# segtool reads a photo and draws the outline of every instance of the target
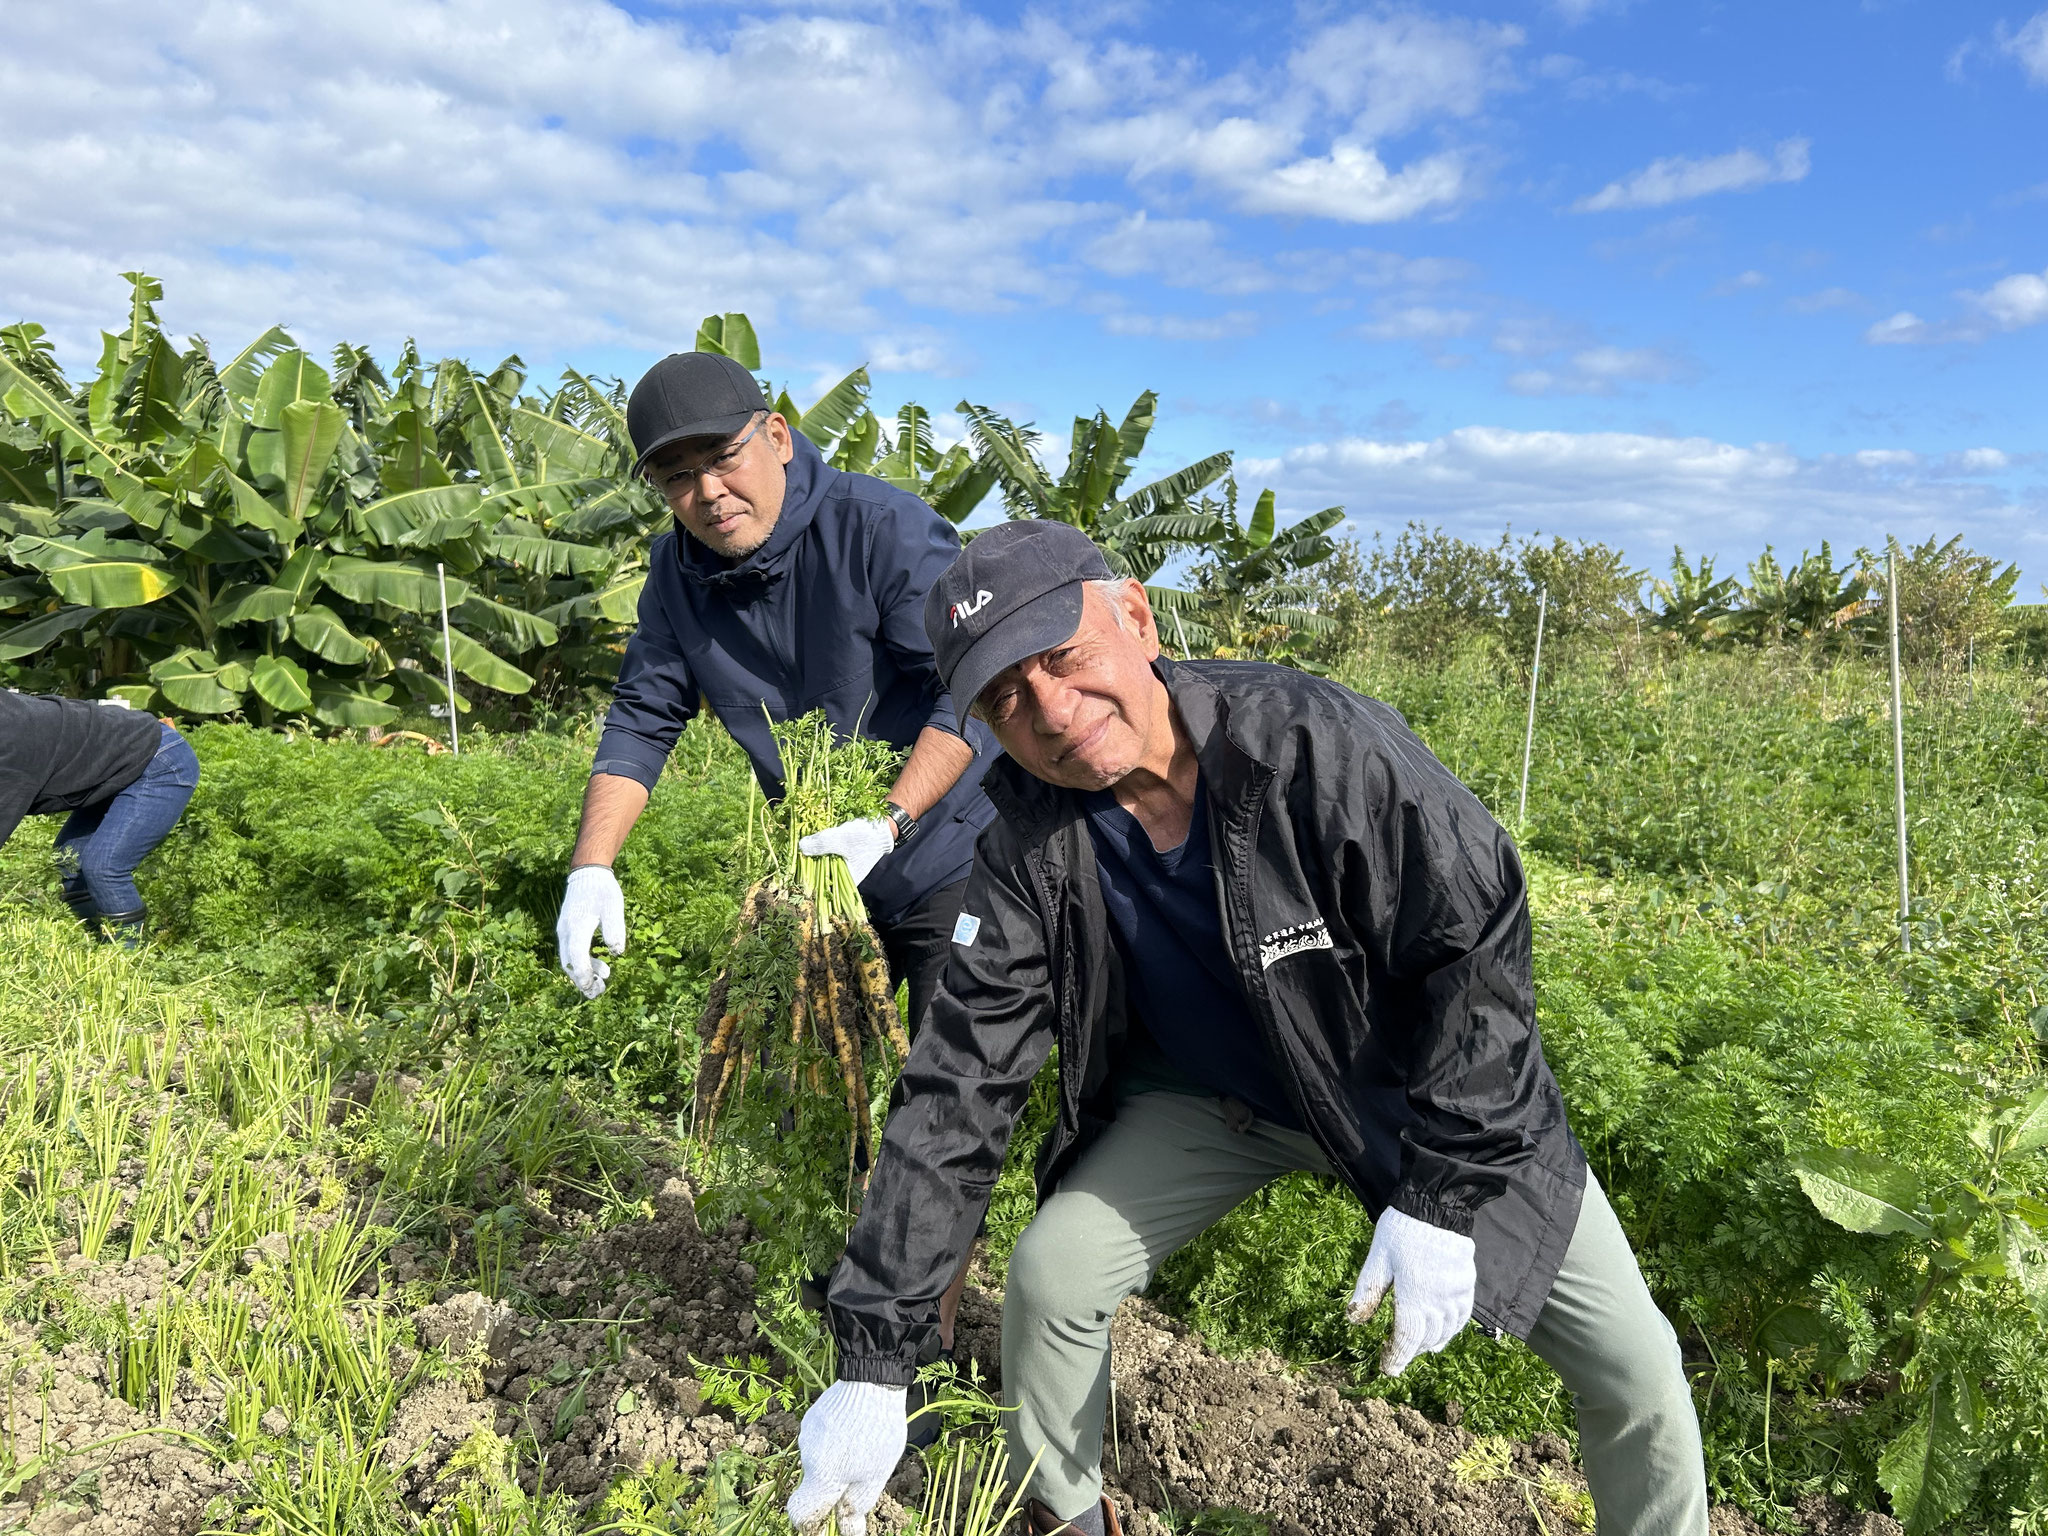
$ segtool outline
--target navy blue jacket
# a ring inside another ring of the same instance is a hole
[[[632,778],[652,789],[679,734],[703,701],[747,752],[765,795],[782,794],[782,766],[767,725],[822,708],[842,739],[857,733],[907,750],[926,725],[959,735],[975,748],[976,758],[945,797],[924,816],[914,838],[881,861],[860,888],[872,917],[883,925],[898,919],[934,890],[968,876],[977,835],[995,814],[979,780],[999,750],[981,722],[961,718],[940,682],[922,620],[926,591],[959,553],[958,534],[922,501],[875,478],[832,470],[808,440],[796,432],[781,516],[763,548],[735,563],[675,529],[654,540],[634,637],[628,643],[592,771]]]

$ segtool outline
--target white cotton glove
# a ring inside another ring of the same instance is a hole
[[[895,846],[895,827],[885,817],[850,821],[802,838],[798,845],[799,853],[809,857],[839,856],[846,862],[856,886],[861,884],[872,870]]]
[[[558,954],[561,966],[585,999],[594,999],[604,991],[610,972],[608,963],[592,955],[592,939],[601,927],[605,944],[614,955],[623,953],[627,941],[623,895],[611,868],[599,865],[586,865],[573,869],[568,876],[557,925]]]
[[[1475,1249],[1472,1239],[1410,1217],[1390,1207],[1382,1213],[1346,1315],[1351,1323],[1363,1325],[1376,1313],[1390,1285],[1394,1291],[1395,1323],[1380,1364],[1388,1375],[1399,1375],[1417,1354],[1441,1351],[1472,1317],[1476,1282]]]
[[[806,1536],[822,1529],[828,1518],[836,1513],[840,1536],[864,1536],[867,1518],[907,1446],[907,1388],[842,1380],[834,1383],[807,1409],[798,1432],[803,1477],[785,1507],[788,1518]]]

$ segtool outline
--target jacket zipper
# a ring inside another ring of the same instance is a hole
[[[1031,872],[1034,891],[1048,936],[1059,933],[1063,943],[1047,943],[1048,960],[1055,969],[1048,979],[1054,991],[1056,1007],[1056,1039],[1060,1052],[1060,1112],[1062,1128],[1079,1128],[1079,1101],[1078,1086],[1071,1093],[1070,1059],[1074,1054],[1070,1047],[1072,1012],[1069,1003],[1067,979],[1074,969],[1065,950],[1071,939],[1056,922],[1051,886],[1038,854],[1026,851],[1025,860]],[[1082,1064],[1074,1062],[1071,1071],[1079,1071]]]

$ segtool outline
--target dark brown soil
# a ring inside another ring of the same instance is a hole
[[[535,1300],[525,1312],[473,1292],[443,1292],[413,1315],[419,1347],[442,1349],[461,1366],[415,1386],[396,1414],[383,1453],[423,1512],[447,1497],[449,1460],[481,1428],[512,1438],[531,1431],[546,1445],[546,1483],[593,1504],[613,1477],[670,1461],[693,1473],[733,1445],[760,1456],[794,1441],[796,1416],[775,1412],[750,1427],[703,1403],[692,1362],[762,1351],[752,1310],[753,1269],[740,1258],[743,1234],[700,1231],[687,1184],[670,1176],[654,1198],[651,1218],[597,1233],[507,1274],[507,1291]],[[1169,1516],[1229,1505],[1264,1518],[1274,1536],[1528,1536],[1590,1528],[1582,1481],[1561,1439],[1491,1443],[1407,1409],[1343,1399],[1331,1382],[1288,1370],[1276,1359],[1224,1360],[1149,1303],[1130,1302],[1115,1324],[1116,1429],[1107,1459],[1112,1489],[1132,1533],[1167,1536]],[[229,1520],[227,1503],[250,1475],[179,1442],[139,1437],[80,1456],[79,1449],[149,1422],[109,1393],[105,1355],[74,1344],[52,1357],[20,1326],[0,1341],[14,1383],[5,1410],[14,1446],[52,1445],[52,1463],[0,1508],[0,1529],[22,1528],[46,1536],[187,1536]],[[1000,1298],[972,1287],[962,1309],[961,1344],[993,1381],[997,1370]],[[145,1266],[86,1266],[74,1258],[72,1284],[145,1302],[159,1273]],[[182,1380],[172,1422],[200,1436],[217,1434],[221,1392]],[[1812,1536],[1897,1536],[1892,1520],[1817,1507],[1804,1512]],[[922,1478],[912,1459],[893,1481],[875,1526],[899,1531]],[[1758,1528],[1734,1510],[1715,1511],[1715,1536],[1751,1536]],[[400,1249],[385,1278],[399,1286],[420,1277],[420,1258]],[[579,1391],[561,1440],[552,1432]]]

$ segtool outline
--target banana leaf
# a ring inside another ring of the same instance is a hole
[[[273,325],[217,371],[217,377],[226,396],[245,414],[267,367],[283,354],[296,349],[296,342],[281,326]]]
[[[0,661],[17,660],[34,654],[92,621],[100,612],[91,606],[68,606],[0,629]]]
[[[450,651],[456,671],[500,693],[517,694],[529,691],[535,682],[531,676],[501,658],[467,634],[452,628],[447,632]]]
[[[396,545],[403,536],[436,521],[464,520],[473,528],[483,494],[475,484],[427,486],[386,496],[357,510],[353,515],[356,527],[387,545]]]
[[[275,709],[288,713],[304,713],[313,707],[313,697],[307,672],[301,665],[287,657],[265,656],[258,659],[250,669],[251,684],[258,695]]]
[[[864,366],[854,370],[832,387],[814,404],[802,412],[800,430],[823,452],[829,454],[857,417],[865,411],[869,385],[867,370]]]
[[[560,637],[558,627],[546,619],[472,593],[451,612],[453,617],[473,628],[485,630],[507,642],[517,652],[554,646]]]
[[[495,533],[486,538],[485,547],[490,554],[529,571],[548,576],[583,574],[604,568],[615,559],[613,552],[600,546],[571,543],[518,533]]]
[[[761,366],[758,338],[749,319],[744,313],[730,312],[705,317],[701,324],[692,350],[714,353],[732,358],[751,371],[758,371]]]
[[[0,535],[34,535],[46,537],[58,535],[64,530],[56,515],[32,505],[17,503],[0,503]]]
[[[392,689],[387,684],[368,691],[358,685],[350,685],[315,679],[311,686],[314,716],[326,724],[341,727],[372,727],[384,724],[397,717],[399,710],[386,702]]]
[[[0,441],[0,497],[35,506],[54,507],[55,495],[51,480],[52,457],[48,451]]]
[[[185,582],[180,572],[150,560],[151,547],[130,541],[109,539],[97,530],[77,539],[53,539],[30,535],[17,537],[8,545],[11,560],[41,571],[65,602],[101,608],[131,607],[153,602],[179,589]]]
[[[250,682],[249,667],[238,661],[223,661],[203,650],[185,646],[152,666],[148,674],[159,690],[179,709],[199,714],[225,714],[239,709]]]
[[[328,465],[333,461],[347,417],[338,406],[324,402],[296,401],[284,407],[282,414],[282,475],[285,514],[295,521],[304,521]]]
[[[306,600],[315,587],[328,559],[322,551],[308,546],[296,550],[286,562],[272,582],[273,586],[291,593],[295,602]]]
[[[604,441],[573,426],[527,407],[517,407],[510,413],[510,426],[515,439],[525,442],[549,474],[565,470],[569,476],[579,478],[595,476],[602,472],[611,454],[610,447]]]
[[[213,604],[211,615],[213,622],[220,626],[251,622],[271,621],[290,616],[298,600],[293,592],[274,586],[244,583],[228,587]]]
[[[263,373],[253,394],[250,420],[259,428],[282,429],[287,408],[298,403],[324,403],[329,401],[332,383],[326,371],[300,350],[293,348],[281,352]]]
[[[1119,501],[1111,511],[1120,519],[1179,509],[1188,499],[1214,482],[1228,470],[1233,456],[1227,451],[1209,456],[1145,486]]]
[[[332,556],[319,574],[322,584],[351,601],[361,603],[381,603],[417,614],[439,614],[442,588],[435,570],[416,562],[377,561],[355,556]],[[451,577],[446,582],[447,600],[451,608],[469,594],[469,585]]]
[[[368,659],[370,652],[367,644],[349,631],[339,615],[325,605],[315,604],[292,615],[290,625],[292,639],[308,651],[341,665],[359,665]]]

